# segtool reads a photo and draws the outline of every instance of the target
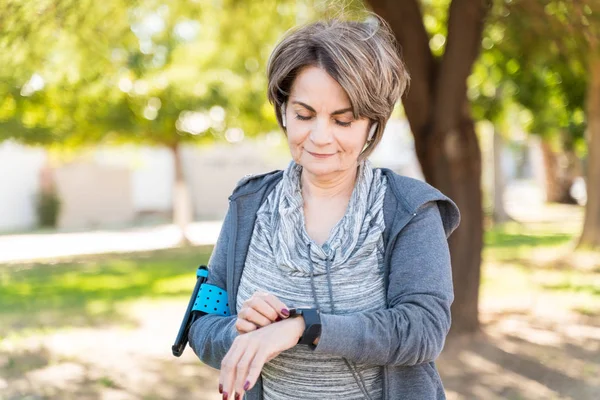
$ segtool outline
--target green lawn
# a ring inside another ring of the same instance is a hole
[[[497,226],[487,232],[485,236],[484,262],[482,274],[481,294],[483,299],[493,299],[498,302],[506,299],[536,296],[541,299],[550,299],[577,313],[591,316],[600,314],[600,254],[573,252],[574,244],[579,233],[565,228],[558,223],[552,224],[521,224],[512,222],[501,226]],[[584,258],[587,263],[580,263]]]
[[[126,324],[130,319],[120,311],[124,302],[146,298],[187,297],[194,287],[196,265],[206,264],[212,247],[197,247],[122,255],[106,255],[81,257],[65,262],[11,265],[0,266],[0,338],[30,330],[61,328],[71,326],[92,326],[117,323]],[[572,309],[583,313],[592,314],[599,312],[600,296],[600,270],[580,271],[575,268],[555,268],[551,265],[536,261],[536,254],[550,254],[566,246],[573,240],[573,233],[551,233],[552,226],[531,226],[512,223],[491,229],[486,233],[482,279],[482,298],[508,298],[520,293],[544,293],[576,299]]]
[[[0,265],[0,338],[19,331],[23,333],[29,330],[60,328],[70,326],[85,326],[115,323],[127,323],[128,317],[119,312],[124,302],[146,298],[188,297],[195,283],[195,272],[198,265],[207,263],[212,248],[206,246],[182,249],[173,249],[124,255],[108,255],[79,257],[71,261],[63,262],[14,265]]]

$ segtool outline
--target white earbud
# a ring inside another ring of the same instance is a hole
[[[371,141],[375,133],[378,126],[378,124],[376,121],[371,127],[369,133],[367,141]]]
[[[285,112],[286,107],[286,103],[284,102],[281,106],[281,113],[282,125],[285,129],[286,125],[286,110]]]

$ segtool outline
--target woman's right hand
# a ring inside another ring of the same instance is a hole
[[[255,292],[249,299],[244,302],[238,313],[235,327],[239,334],[247,333],[289,317],[289,312],[288,307],[275,296],[269,293],[261,292]]]

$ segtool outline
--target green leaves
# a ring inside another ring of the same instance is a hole
[[[66,146],[79,146],[103,141],[132,142],[169,146],[182,141],[224,140],[231,129],[230,139],[267,132],[278,127],[266,98],[266,63],[272,48],[283,33],[301,20],[314,18],[313,1],[283,2],[260,0],[249,2],[232,0],[181,2],[106,0],[101,2],[60,0],[31,3],[24,0],[10,0],[8,6],[0,11],[0,21],[9,28],[0,35],[0,125],[0,140],[11,138],[30,144],[60,143]]]
[[[473,102],[474,115],[500,124],[505,115],[504,111],[513,108],[525,108],[533,116],[526,127],[528,131],[545,136],[567,134],[571,141],[582,140],[585,127],[584,110],[585,94],[588,77],[586,69],[586,57],[593,48],[593,38],[598,36],[598,29],[589,22],[597,21],[600,14],[600,3],[582,0],[561,1],[557,0],[540,1],[534,0],[496,1],[482,42],[484,50],[469,80],[469,97]]]

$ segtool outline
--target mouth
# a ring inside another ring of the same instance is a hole
[[[322,159],[331,157],[336,154],[334,153],[316,153],[306,150],[311,156]]]

